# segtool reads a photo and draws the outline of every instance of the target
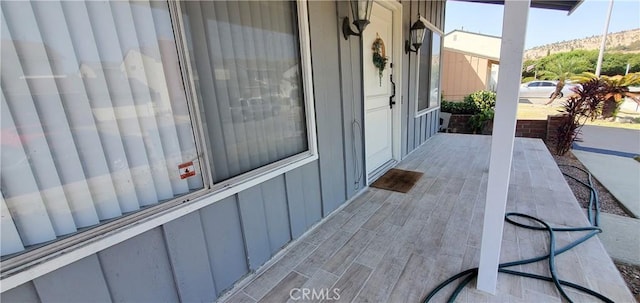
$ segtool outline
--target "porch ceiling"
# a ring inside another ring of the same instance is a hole
[[[531,0],[531,4],[530,7],[536,8],[558,10],[567,11],[570,15],[584,0]],[[504,0],[454,0],[452,1],[474,2],[478,3],[497,4],[504,5]]]
[[[486,190],[491,136],[440,134],[435,136],[400,163],[397,168],[421,171],[425,174],[409,193],[404,194],[371,188],[294,243],[278,258],[239,284],[234,291],[220,301],[227,302],[285,302],[291,294],[300,296],[302,288],[333,295],[333,289],[340,289],[340,302],[418,302],[439,283],[461,271],[478,265]],[[589,226],[587,220],[546,147],[539,139],[516,138],[507,209],[538,217],[555,226]],[[556,262],[560,278],[585,286],[599,292],[617,302],[633,302],[632,295],[596,236],[576,248],[558,256]],[[497,296],[492,296],[468,286],[458,298],[457,302],[561,302],[559,293],[550,283],[503,274],[499,274]],[[505,224],[501,262],[512,261],[545,254],[548,248],[547,237],[544,232],[523,229]],[[522,266],[517,269],[548,276],[548,264],[541,262]],[[556,234],[558,245],[564,245],[582,236],[560,231]],[[594,298],[568,290],[569,295],[577,302],[591,302]],[[452,290],[450,285],[432,301],[442,303]]]

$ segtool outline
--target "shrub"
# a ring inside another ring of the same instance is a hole
[[[486,123],[494,118],[494,110],[492,109],[484,109],[470,117],[469,122],[469,126],[474,133],[481,133]]]
[[[557,129],[556,138],[556,153],[559,155],[563,155],[570,150],[574,141],[578,138],[582,125],[579,119],[582,115],[583,118],[586,112],[581,99],[577,97],[570,97],[563,105],[563,110],[566,115]]]
[[[440,111],[443,112],[451,113],[453,114],[457,109],[457,103],[443,100],[441,103]]]
[[[493,119],[494,115],[494,111],[496,100],[496,93],[491,91],[485,91],[483,90],[472,93],[464,98],[464,103],[473,104],[477,111],[469,120],[469,126],[474,133],[480,133],[483,129],[487,122]]]
[[[492,120],[494,116],[494,111],[496,99],[496,92],[481,90],[466,96],[463,102],[456,102],[442,101],[441,106],[441,111],[456,114],[468,114],[473,115],[469,120],[468,124],[471,130],[475,133],[481,132],[486,122]]]
[[[441,111],[453,114],[475,114],[479,112],[478,108],[476,107],[474,103],[464,102],[458,102],[442,101],[441,106]]]
[[[496,92],[482,90],[473,93],[465,97],[464,100],[465,103],[473,103],[481,111],[495,108],[496,96]]]

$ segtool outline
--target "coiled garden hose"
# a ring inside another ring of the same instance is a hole
[[[569,287],[592,296],[608,303],[613,301],[601,294],[585,287],[577,284],[559,279],[555,264],[555,257],[581,244],[602,231],[599,225],[599,217],[600,209],[598,195],[593,185],[591,173],[579,167],[568,165],[558,165],[565,167],[573,167],[587,174],[588,178],[588,184],[575,177],[563,172],[564,175],[576,181],[591,190],[587,212],[590,226],[582,227],[553,227],[544,221],[529,215],[515,212],[510,212],[505,215],[506,222],[522,228],[539,231],[546,231],[549,236],[549,252],[548,254],[527,259],[499,264],[498,272],[508,274],[552,282],[563,298],[569,302],[573,302],[562,287]],[[454,302],[457,297],[467,284],[477,277],[479,268],[475,267],[461,272],[449,278],[438,285],[429,293],[423,301],[424,303],[429,302],[437,293],[450,284],[461,279],[453,292],[449,297],[447,302]],[[550,277],[524,272],[508,269],[510,267],[538,262],[547,259]],[[555,232],[589,232],[578,239],[561,248],[556,248],[556,239]],[[513,220],[516,218],[520,218],[535,222],[535,225],[526,224]]]

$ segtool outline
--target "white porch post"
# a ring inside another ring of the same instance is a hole
[[[501,66],[498,80],[497,95],[493,130],[486,202],[485,207],[477,288],[488,293],[495,294],[506,204],[511,169],[520,81],[524,46],[530,0],[506,0],[504,6],[502,36],[500,59]]]

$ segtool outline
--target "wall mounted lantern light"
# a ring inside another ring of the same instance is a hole
[[[413,52],[417,53],[423,42],[425,36],[426,30],[426,24],[422,21],[422,17],[418,14],[417,21],[411,26],[410,31],[410,41],[405,39],[405,53]]]
[[[373,0],[350,0],[350,6],[353,18],[354,18],[353,24],[357,27],[357,32],[352,30],[350,25],[348,16],[343,19],[342,29],[345,40],[351,35],[357,36],[361,36],[361,35],[365,28],[370,22],[370,17],[373,4]]]

